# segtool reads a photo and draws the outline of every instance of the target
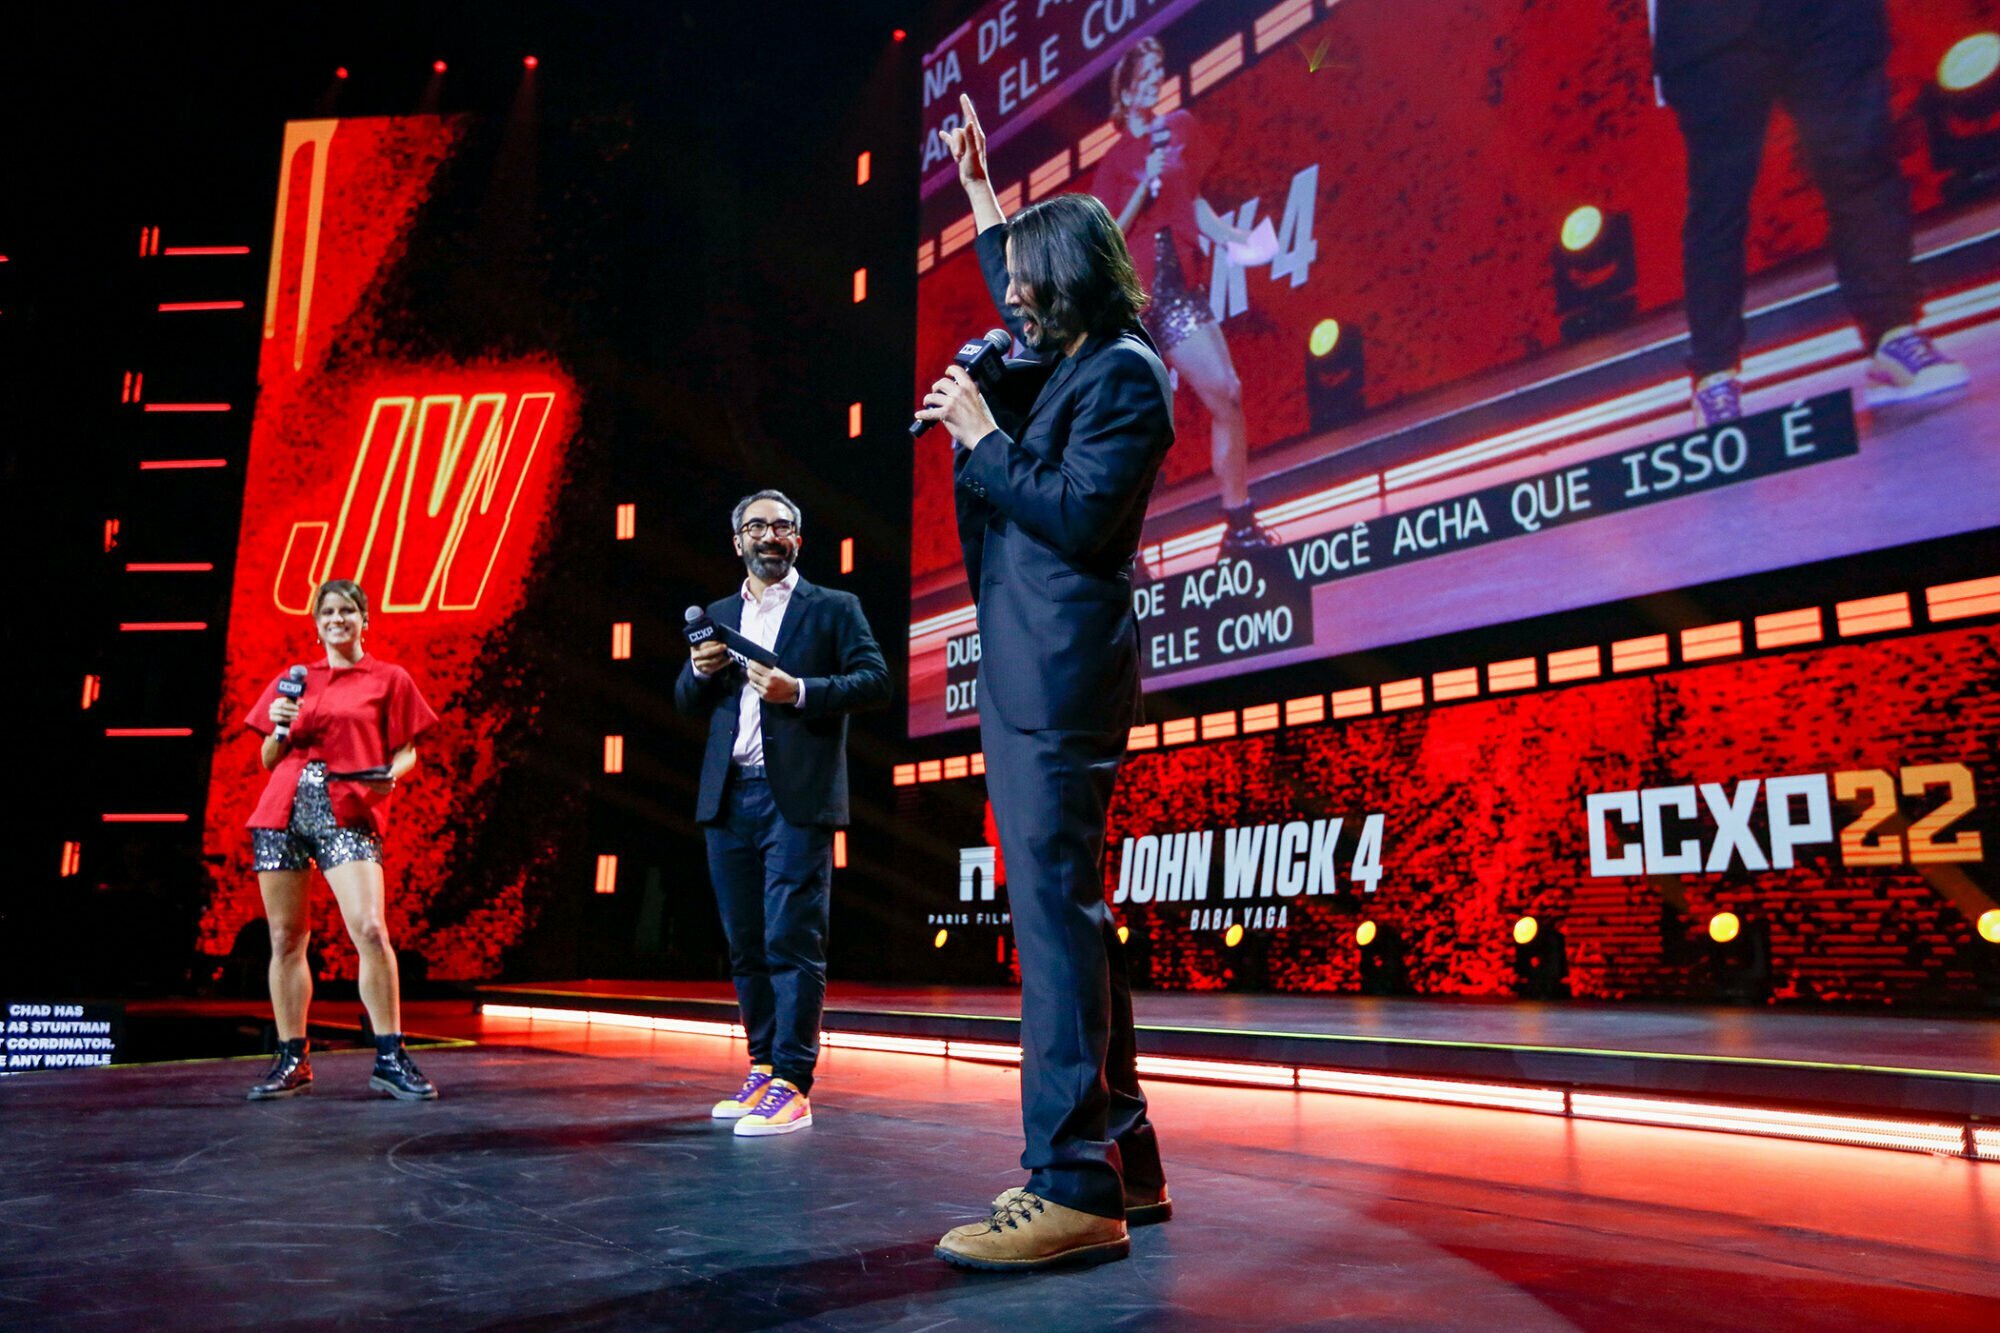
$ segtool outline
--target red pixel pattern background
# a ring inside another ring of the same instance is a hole
[[[1966,959],[1983,945],[1966,916],[1911,867],[1847,867],[1834,846],[1803,847],[1794,870],[1683,876],[1685,952],[1677,959],[1661,934],[1661,888],[1643,877],[1591,878],[1584,803],[1587,793],[1929,763],[1965,763],[1975,777],[1976,805],[1952,831],[1980,831],[1988,860],[1956,867],[1992,896],[1991,856],[2000,830],[2000,698],[1991,688],[2000,632],[1986,626],[1810,650],[1133,755],[1123,769],[1108,828],[1107,897],[1118,887],[1121,840],[1145,834],[1343,816],[1339,869],[1344,885],[1361,816],[1386,814],[1381,881],[1375,894],[1249,900],[1290,908],[1287,927],[1228,949],[1219,930],[1188,930],[1188,903],[1117,906],[1131,930],[1135,971],[1163,989],[1224,988],[1252,949],[1262,951],[1268,987],[1285,991],[1353,991],[1360,981],[1353,929],[1364,916],[1397,929],[1408,944],[1412,986],[1425,994],[1500,995],[1511,993],[1514,919],[1529,913],[1567,933],[1571,983],[1578,996],[1615,999],[1703,997],[1700,932],[1714,911],[1756,911],[1771,921],[1774,998],[1873,1003],[1970,1001],[1977,985]],[[1202,908],[1241,907],[1213,888]],[[1836,830],[1858,812],[1835,802]],[[1911,815],[1940,801],[1903,802]]]
[[[312,583],[328,577],[358,577],[374,602],[366,650],[406,668],[444,721],[421,743],[421,767],[397,794],[387,856],[389,926],[399,948],[420,953],[434,978],[490,977],[532,921],[528,887],[558,850],[554,839],[534,839],[535,852],[468,895],[452,882],[490,804],[504,739],[534,725],[535,686],[509,677],[501,690],[511,629],[547,539],[579,406],[576,383],[552,358],[495,357],[456,361],[414,352],[387,337],[386,292],[422,209],[466,135],[461,118],[418,116],[288,125],[271,283],[229,624],[225,677],[204,833],[214,887],[200,926],[200,948],[220,954],[263,915],[243,823],[266,779],[241,715],[272,677],[321,653],[307,609]],[[354,954],[325,899],[319,900],[316,938],[336,975],[353,976]],[[423,571],[436,571],[438,587],[425,597]],[[433,912],[451,886],[451,910]]]

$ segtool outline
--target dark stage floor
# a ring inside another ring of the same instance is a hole
[[[444,1099],[410,1106],[365,1095],[365,1055],[328,1053],[312,1097],[255,1106],[240,1101],[256,1060],[33,1074],[0,1079],[0,1325],[11,1327],[229,1327],[370,1322],[422,1327],[1268,1327],[1613,1328],[1993,1327],[2000,1314],[2000,1174],[1962,1160],[1318,1094],[1159,1084],[1152,1091],[1180,1217],[1136,1234],[1133,1260],[1086,1272],[1012,1278],[958,1274],[930,1257],[936,1235],[1017,1179],[1016,1074],[1003,1067],[843,1049],[825,1053],[814,1128],[780,1140],[738,1140],[706,1119],[707,1102],[734,1082],[743,1047],[725,1039],[483,1019],[436,1004],[411,1013],[411,1029],[480,1042],[423,1055]]]

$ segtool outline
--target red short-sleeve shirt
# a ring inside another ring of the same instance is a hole
[[[1185,281],[1191,288],[1202,284],[1206,275],[1199,252],[1195,202],[1214,159],[1212,147],[1191,114],[1178,109],[1156,122],[1156,128],[1165,134],[1165,153],[1158,194],[1145,199],[1128,232],[1127,242],[1139,281],[1150,295],[1156,290],[1154,234],[1170,227]],[[1146,161],[1155,146],[1151,133],[1134,136],[1126,132],[1099,162],[1091,190],[1116,216],[1145,176]]]
[[[298,777],[306,762],[321,760],[330,772],[354,772],[387,765],[395,753],[430,729],[439,720],[404,669],[369,655],[351,667],[334,669],[324,661],[308,664],[305,695],[300,699],[300,713],[291,730],[291,747],[271,774],[258,805],[247,822],[247,827],[282,829],[289,825]],[[360,781],[330,780],[328,786],[336,824],[386,836],[389,795],[375,793]],[[270,682],[243,718],[245,725],[264,736],[276,729],[269,715],[280,677]]]

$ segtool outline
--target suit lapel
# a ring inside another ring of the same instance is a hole
[[[1062,387],[1073,374],[1082,356],[1068,356],[1043,385],[1028,413],[1022,420],[1021,434],[1025,435],[1027,424],[1032,421],[1045,405],[1053,401]]]
[[[786,649],[799,631],[802,624],[811,614],[813,605],[817,598],[817,588],[801,577],[793,590],[772,651],[783,662]]]

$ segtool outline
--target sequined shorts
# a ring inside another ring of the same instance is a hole
[[[252,828],[254,867],[256,871],[303,871],[316,862],[322,872],[355,861],[382,862],[382,841],[375,835],[335,824],[323,761],[311,761],[305,765],[298,780],[288,829]]]
[[[1150,300],[1140,320],[1163,354],[1188,338],[1200,325],[1217,323],[1209,302],[1209,294],[1204,284],[1188,284],[1180,263],[1171,228],[1163,228],[1154,234],[1155,280]]]

